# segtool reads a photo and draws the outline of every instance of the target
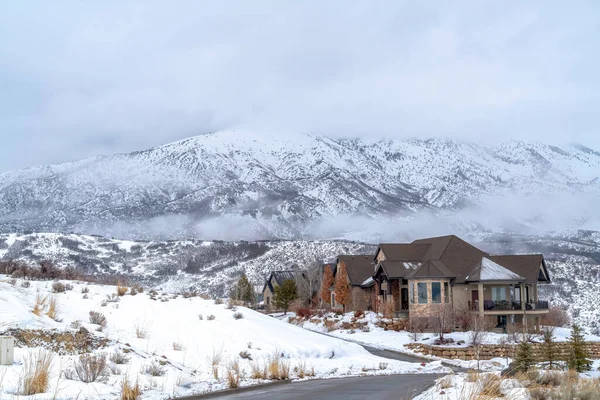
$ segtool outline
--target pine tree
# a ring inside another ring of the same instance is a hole
[[[240,300],[247,304],[253,304],[255,301],[255,297],[254,290],[246,275],[242,274],[237,284],[239,296],[238,300]]]
[[[578,372],[582,372],[590,370],[592,364],[589,359],[589,355],[585,349],[585,340],[581,328],[577,324],[573,324],[571,335],[568,341],[570,348],[570,356],[568,360],[568,365],[569,369],[574,370]]]
[[[514,360],[515,366],[515,370],[518,371],[526,372],[533,366],[534,362],[532,354],[532,350],[531,346],[528,342],[524,341],[518,345],[517,353]]]
[[[281,286],[276,286],[274,290],[273,303],[276,308],[284,310],[284,314],[286,314],[289,308],[289,305],[298,297],[296,283],[290,279],[283,282]]]
[[[335,294],[335,301],[341,303],[345,314],[346,307],[350,302],[351,298],[350,293],[350,286],[348,282],[348,277],[344,263],[340,263],[335,279],[335,284],[334,288]]]
[[[323,302],[329,304],[331,300],[330,297],[330,292],[329,290],[333,284],[334,280],[333,273],[331,268],[328,264],[324,270],[323,279],[321,289],[321,298]]]
[[[554,334],[552,328],[546,328],[543,332],[543,352],[545,359],[548,363],[549,368],[551,369],[555,366],[556,358],[556,347],[554,339]]]

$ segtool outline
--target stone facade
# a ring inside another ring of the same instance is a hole
[[[473,360],[477,359],[474,347],[464,347],[434,346],[416,343],[412,343],[404,346],[419,353],[448,359]],[[518,345],[510,344],[504,347],[499,345],[481,345],[480,360],[489,360],[493,358],[500,358],[507,357],[514,358]],[[570,347],[568,343],[564,342],[556,342],[555,346],[556,360],[563,360],[567,358],[570,352]],[[596,359],[600,358],[600,342],[588,342],[585,345],[590,358]],[[540,362],[544,361],[543,348],[543,344],[533,343],[531,346],[534,360]]]

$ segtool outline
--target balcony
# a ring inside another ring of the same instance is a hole
[[[484,312],[517,311],[534,311],[538,310],[541,311],[545,311],[549,310],[549,301],[536,301],[522,302],[508,301],[504,300],[502,301],[484,300],[483,308]],[[477,301],[471,304],[471,310],[475,311],[479,311],[479,305]]]

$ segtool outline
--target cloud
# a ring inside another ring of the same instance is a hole
[[[3,144],[0,150],[0,171],[27,165],[61,161],[92,155],[136,150],[201,133],[237,127],[262,131],[300,131],[333,136],[404,137],[450,136],[472,140],[496,140],[513,137],[554,142],[577,141],[599,148],[597,135],[600,80],[597,73],[600,29],[595,18],[600,9],[597,2],[571,4],[540,2],[497,4],[470,2],[443,4],[395,2],[284,2],[276,1],[198,2],[189,0],[172,3],[147,1],[65,2],[33,5],[21,2],[0,4],[0,127]]]

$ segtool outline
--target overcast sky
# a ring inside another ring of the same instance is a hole
[[[410,137],[448,136],[476,140],[502,139],[512,137],[560,143],[576,141],[600,149],[600,22],[600,2],[596,1],[474,1],[470,2],[414,1],[211,1],[117,1],[90,2],[4,1],[0,5],[0,171],[38,164],[141,149],[209,131],[238,127],[262,131],[297,131],[336,136]]]

